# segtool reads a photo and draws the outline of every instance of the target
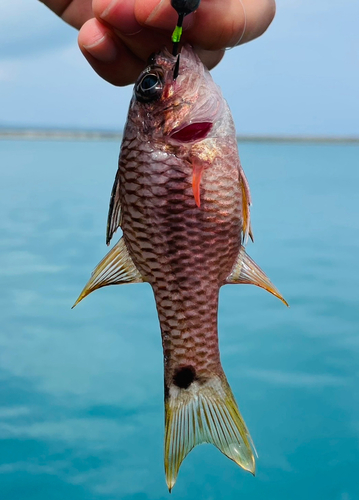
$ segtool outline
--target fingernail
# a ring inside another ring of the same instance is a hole
[[[101,18],[123,34],[129,36],[134,35],[138,33],[142,30],[142,27],[137,21],[134,13],[133,0],[112,0],[106,8],[100,15]]]
[[[165,0],[160,0],[159,4],[155,7],[153,11],[150,13],[145,22],[145,24],[151,24],[151,26],[153,22],[156,18],[160,10],[162,9],[163,5],[167,3],[167,1]]]
[[[87,45],[83,45],[83,48],[88,52],[96,59],[102,62],[109,63],[113,62],[116,60],[118,52],[117,47],[114,41],[108,34],[104,34],[102,37],[95,41],[91,44]]]

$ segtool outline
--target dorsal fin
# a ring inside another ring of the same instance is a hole
[[[284,298],[262,270],[259,267],[248,255],[245,251],[243,245],[240,249],[236,262],[231,273],[226,280],[226,283],[231,284],[253,284],[266,290],[278,298],[287,306],[289,305]]]
[[[113,235],[118,228],[121,224],[121,211],[120,196],[120,192],[119,169],[116,175],[111,194],[107,224],[106,239],[106,244],[109,245]]]
[[[119,284],[139,283],[144,281],[132,260],[128,252],[124,239],[122,237],[117,244],[112,248],[96,267],[80,295],[73,306],[74,307],[84,298],[92,292],[97,289],[105,286]]]

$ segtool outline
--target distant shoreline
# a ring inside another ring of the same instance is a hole
[[[122,133],[112,131],[80,130],[32,129],[19,129],[5,128],[0,130],[0,140],[56,140],[87,141],[93,140],[100,141],[115,141],[119,142],[122,138]],[[238,135],[237,140],[241,142],[294,142],[298,143],[302,142],[321,143],[359,143],[359,136],[309,136],[295,135],[291,136],[275,135]]]

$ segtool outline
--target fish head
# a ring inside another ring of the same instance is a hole
[[[175,80],[174,75],[174,70],[177,58],[164,49],[150,58],[148,65],[139,77],[135,85],[129,116],[136,128],[141,139],[159,142],[174,146],[192,144],[210,136],[222,112],[224,100],[218,86],[214,83],[210,74],[193,50],[191,46],[185,45],[180,53],[179,74]]]

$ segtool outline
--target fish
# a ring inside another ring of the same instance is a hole
[[[135,84],[124,131],[117,171],[110,200],[106,240],[108,245],[117,229],[122,228],[122,236],[95,269],[75,304],[95,290],[108,285],[148,282],[153,288],[160,325],[164,358],[164,391],[165,413],[164,462],[167,486],[171,492],[176,481],[180,466],[186,456],[197,444],[210,443],[245,470],[255,474],[255,449],[222,367],[219,354],[217,323],[219,289],[226,284],[252,284],[267,290],[287,305],[285,300],[266,275],[244,250],[249,237],[253,238],[250,219],[251,198],[248,183],[240,162],[234,124],[230,110],[221,92],[191,46],[185,45],[181,52],[179,75],[174,80],[173,73],[176,58],[165,49],[152,56]]]

